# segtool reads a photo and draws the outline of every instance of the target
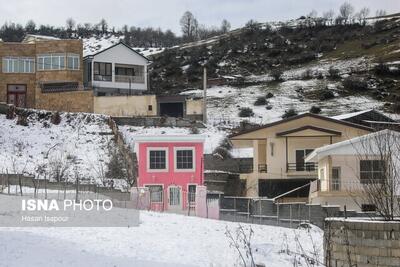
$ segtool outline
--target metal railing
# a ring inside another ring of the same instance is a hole
[[[267,164],[258,164],[258,172],[261,173],[267,173],[268,169],[267,168]]]
[[[289,172],[296,171],[317,172],[317,167],[318,167],[317,163],[313,162],[309,162],[305,163],[288,163],[287,165],[287,169]]]
[[[115,75],[115,82],[129,83],[144,83],[144,76],[137,76],[119,75]]]

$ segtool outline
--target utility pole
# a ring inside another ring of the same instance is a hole
[[[206,124],[207,122],[207,69],[205,66],[203,69],[203,123]]]

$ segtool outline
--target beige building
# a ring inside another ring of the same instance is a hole
[[[388,130],[373,133],[316,149],[305,159],[306,163],[309,162],[317,163],[318,173],[318,179],[312,182],[310,189],[309,201],[313,204],[330,205],[337,205],[343,210],[345,205],[347,210],[364,211],[370,211],[376,208],[367,194],[374,194],[375,190],[381,190],[380,186],[388,175],[386,170],[389,170],[391,167],[400,168],[400,133]],[[397,197],[400,195],[400,178],[396,170],[394,174],[397,178],[393,188]]]
[[[0,102],[6,102],[21,107],[51,109],[58,110],[81,111],[92,112],[92,91],[84,91],[83,84],[82,40],[62,40],[50,37],[32,35],[28,35],[21,43],[7,42],[0,42],[0,55],[1,59],[0,64],[1,71],[0,76]],[[76,91],[81,91],[77,94],[70,94]]]
[[[232,135],[230,139],[233,144],[234,148],[252,148],[253,152],[253,165],[244,172],[240,174],[241,179],[246,180],[246,196],[252,196],[275,197],[299,187],[303,186],[318,178],[317,169],[317,164],[312,162],[305,162],[305,157],[317,148],[367,134],[373,131],[371,128],[347,122],[309,113],[305,113],[300,115],[272,123],[247,131]],[[308,197],[308,192],[306,189],[305,195],[295,195],[295,197]]]

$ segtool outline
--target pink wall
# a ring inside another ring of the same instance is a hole
[[[152,203],[152,209],[157,210],[164,210],[168,209],[168,187],[172,185],[175,186],[180,186],[182,191],[182,208],[186,209],[188,185],[190,184],[203,185],[204,181],[203,142],[149,142],[143,141],[139,143],[138,156],[138,186],[141,187],[148,185],[163,185],[164,208],[161,204]],[[163,171],[157,170],[148,170],[148,148],[168,148],[168,170]],[[189,171],[175,170],[175,148],[194,148],[194,154],[195,158],[194,171]]]

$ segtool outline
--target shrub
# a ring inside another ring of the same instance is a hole
[[[333,78],[334,79],[339,78],[340,76],[340,71],[332,66],[331,66],[328,71],[329,75],[329,77]]]
[[[246,108],[241,108],[239,112],[239,117],[249,117],[254,116],[254,113],[252,109],[251,108],[245,107]]]
[[[306,69],[302,74],[302,79],[308,80],[306,79],[312,79],[313,75],[313,73],[311,69]]]
[[[259,106],[266,105],[268,102],[266,98],[267,97],[260,96],[262,97],[258,97],[254,103],[255,106]]]
[[[15,110],[15,106],[14,105],[10,105],[7,111],[6,118],[7,119],[9,119],[10,120],[15,118],[16,116]]]
[[[392,105],[392,109],[394,113],[396,113],[400,114],[400,103],[395,103],[393,104]]]
[[[284,114],[282,115],[282,119],[285,119],[298,115],[298,112],[293,108],[289,108],[291,109],[286,110]]]
[[[216,148],[213,152],[213,156],[220,157],[218,158],[225,159],[232,158],[232,156],[230,152],[230,151],[223,147],[220,147],[220,146]]]
[[[283,74],[282,70],[278,69],[274,69],[273,71],[272,69],[271,75],[275,81],[280,81],[282,80],[282,76]]]
[[[334,98],[334,94],[331,90],[327,89],[323,90],[322,90],[319,96],[319,99],[322,101],[328,100]]]
[[[368,85],[367,81],[360,77],[350,76],[343,81],[343,85],[346,89],[350,90],[359,91],[364,91],[368,90]]]
[[[192,126],[190,129],[190,133],[193,134],[199,134],[199,130],[196,126]]]
[[[274,97],[274,94],[270,92],[268,92],[266,96],[267,99]]]
[[[19,125],[24,126],[28,126],[28,119],[26,115],[18,115],[17,122],[16,124]]]
[[[57,111],[53,113],[51,117],[51,123],[55,125],[59,125],[61,122],[61,117],[59,112]]]
[[[312,106],[310,109],[310,113],[317,114],[319,114],[321,112],[321,108],[317,106]]]

